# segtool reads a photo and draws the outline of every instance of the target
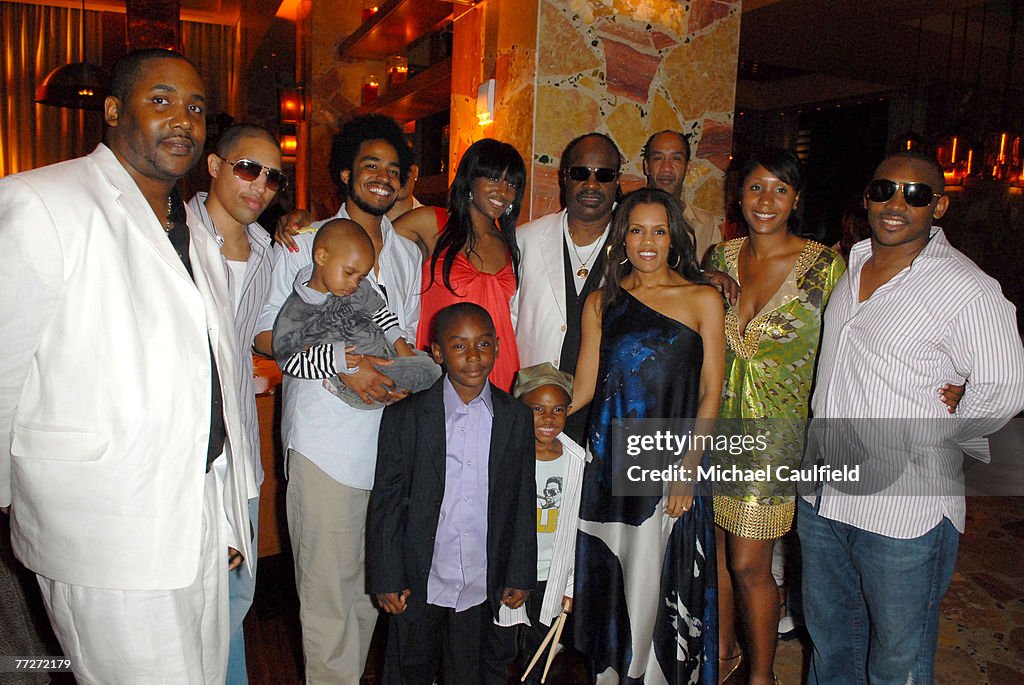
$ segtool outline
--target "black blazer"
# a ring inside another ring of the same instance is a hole
[[[367,587],[371,594],[401,591],[407,588],[425,602],[437,526],[444,492],[446,452],[443,393],[444,376],[430,388],[385,408],[380,426],[375,481],[369,503],[367,527]],[[492,611],[497,617],[502,590],[507,587],[532,591],[536,584],[535,442],[531,410],[491,384],[493,417],[488,467],[489,473],[487,552],[487,593]]]

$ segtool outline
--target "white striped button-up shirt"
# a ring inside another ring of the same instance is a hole
[[[941,228],[933,227],[929,242],[909,267],[895,275],[861,303],[859,299],[861,269],[873,252],[870,239],[857,244],[851,251],[848,270],[835,287],[826,311],[812,409],[816,419],[901,419],[898,430],[914,433],[901,445],[912,445],[914,464],[888,492],[912,493],[897,495],[846,495],[827,484],[821,489],[819,511],[823,517],[894,538],[913,538],[924,534],[946,517],[962,532],[966,510],[961,488],[943,488],[941,492],[929,493],[927,482],[954,482],[961,472],[963,455],[957,444],[995,431],[1024,407],[1024,356],[1013,307],[1002,294],[999,284],[947,241]],[[936,391],[945,383],[965,383],[967,388],[955,415],[948,414]]]
[[[225,265],[232,301],[238,303],[234,318],[238,344],[241,403],[241,414],[251,453],[246,455],[248,499],[259,497],[259,488],[265,478],[262,468],[258,419],[255,398],[252,351],[257,322],[269,293],[271,284],[271,240],[267,231],[258,223],[252,223],[245,228],[250,247],[250,254],[245,267],[243,278],[240,283],[225,261]],[[186,204],[191,218],[196,217],[215,238],[220,245],[223,241],[204,205],[209,193],[199,192]]]

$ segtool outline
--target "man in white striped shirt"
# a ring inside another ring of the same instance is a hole
[[[963,455],[957,444],[995,431],[1024,407],[1024,355],[1012,305],[1003,297],[999,284],[948,243],[942,229],[931,226],[948,208],[941,168],[933,159],[916,152],[899,152],[883,160],[864,194],[872,236],[852,248],[848,269],[834,290],[826,312],[812,409],[816,420],[826,419],[827,433],[842,419],[861,419],[859,435],[885,433],[898,437],[879,453],[851,455],[869,469],[881,459],[900,472],[874,494],[851,494],[849,486],[824,484],[817,497],[805,496],[799,500],[798,527],[802,546],[806,621],[814,646],[809,683],[892,685],[932,683],[940,604],[952,574],[966,510],[961,481]],[[966,390],[955,415],[949,414],[937,391],[943,384],[966,382]],[[820,456],[834,463],[843,459],[826,439]]]
[[[281,170],[281,152],[275,135],[263,126],[240,124],[226,129],[219,138],[215,151],[207,156],[207,167],[212,179],[209,193],[198,192],[187,204],[190,230],[207,230],[220,246],[228,281],[238,342],[240,407],[250,449],[245,455],[249,518],[253,537],[253,549],[257,549],[259,493],[264,477],[260,456],[260,439],[254,387],[252,349],[257,321],[268,295],[271,281],[271,238],[257,220],[279,192],[287,186],[287,178]],[[247,684],[243,621],[253,602],[257,561],[254,554],[249,570],[243,566],[229,573],[229,647],[227,685]]]

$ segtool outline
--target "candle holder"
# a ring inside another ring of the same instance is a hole
[[[380,83],[379,78],[374,74],[368,74],[363,80],[361,91],[362,104],[367,105],[375,101],[379,95]]]
[[[365,22],[374,16],[378,12],[379,8],[378,0],[363,0],[361,15],[361,21]]]
[[[408,78],[408,60],[403,56],[392,56],[386,60],[388,90],[389,89],[406,82]]]

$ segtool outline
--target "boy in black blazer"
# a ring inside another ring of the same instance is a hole
[[[391,617],[384,675],[384,684],[431,685],[441,662],[447,685],[505,685],[508,667],[515,653],[514,632],[493,624],[501,604],[518,609],[536,583],[536,559],[533,420],[529,409],[487,381],[499,349],[493,323],[486,310],[472,303],[457,303],[438,312],[433,323],[432,354],[447,374],[430,388],[385,409],[381,423],[375,482],[369,505],[367,529],[367,588]]]

